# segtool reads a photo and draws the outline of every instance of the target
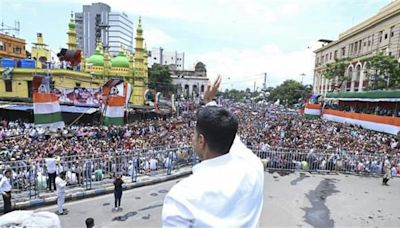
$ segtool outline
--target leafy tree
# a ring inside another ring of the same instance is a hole
[[[279,99],[281,103],[291,107],[292,106],[297,103],[303,99],[304,100],[310,93],[311,95],[311,87],[302,85],[300,82],[293,80],[287,80],[282,83],[282,84],[278,86],[270,92],[269,100],[274,102],[278,100]]]
[[[153,65],[149,70],[149,83],[148,87],[157,91],[157,92],[161,92],[164,96],[167,96],[172,93],[176,93],[176,87],[172,84],[172,80],[170,71],[168,67],[168,66],[157,64],[153,64]]]
[[[392,56],[388,56],[381,53],[373,56],[366,59],[368,71],[367,72],[367,77],[368,77],[372,87],[372,89],[391,89],[400,88],[400,69],[399,64],[396,58]]]
[[[340,89],[345,81],[351,80],[351,77],[346,75],[346,70],[350,62],[348,58],[344,58],[346,59],[339,59],[341,60],[335,59],[335,63],[327,63],[326,68],[323,73],[323,77],[324,77],[330,80],[332,79],[334,80],[337,76],[338,80],[337,83],[333,84],[331,92],[335,91],[336,89]]]

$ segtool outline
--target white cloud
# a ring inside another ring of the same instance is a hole
[[[253,89],[255,80],[257,84],[257,87],[261,88],[264,78],[263,73],[267,72],[268,77],[267,86],[275,86],[288,79],[301,80],[300,74],[305,73],[307,77],[303,78],[305,83],[312,83],[312,71],[314,58],[311,50],[307,49],[289,52],[285,52],[275,45],[266,45],[257,49],[227,49],[205,53],[199,56],[199,59],[207,64],[208,75],[213,81],[217,74],[221,74],[223,78],[222,88],[237,88],[242,89],[249,88]]]
[[[147,47],[155,47],[165,45],[174,41],[174,38],[169,35],[163,31],[159,29],[155,28],[149,28],[145,30],[144,36]]]

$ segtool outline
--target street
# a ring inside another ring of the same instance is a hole
[[[274,173],[265,173],[264,207],[260,222],[261,227],[361,227],[400,227],[400,217],[398,213],[398,202],[400,202],[400,183],[398,178],[394,178],[389,182],[390,186],[381,186],[381,178],[355,176],[351,175],[317,175],[306,173],[294,173],[289,175]],[[174,180],[159,184],[126,191],[123,193],[122,202],[123,212],[111,212],[113,201],[113,194],[78,201],[66,203],[65,207],[70,211],[68,215],[60,217],[63,227],[84,227],[86,217],[94,217],[96,227],[161,227],[161,214],[163,199],[167,192],[178,180]],[[56,212],[56,205],[37,209]]]

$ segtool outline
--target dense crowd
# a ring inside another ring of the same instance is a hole
[[[249,147],[259,150],[266,150],[266,148],[284,148],[294,150],[302,150],[307,151],[311,150],[330,151],[345,151],[349,153],[359,154],[366,153],[398,153],[400,149],[397,136],[387,134],[369,130],[357,126],[327,121],[320,119],[306,119],[293,110],[292,111],[277,107],[270,107],[256,106],[249,108],[245,105],[241,104],[231,105],[231,110],[235,112],[240,121],[240,134]]]

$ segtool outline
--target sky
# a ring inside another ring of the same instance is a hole
[[[167,51],[185,52],[185,69],[193,69],[196,62],[200,61],[206,64],[208,76],[212,81],[219,74],[223,76],[222,88],[235,89],[255,88],[261,89],[265,72],[267,76],[267,86],[276,86],[288,79],[302,81],[301,74],[305,74],[303,79],[305,84],[312,84],[314,59],[313,51],[319,46],[317,41],[322,38],[334,40],[338,38],[339,34],[377,13],[380,9],[391,2],[391,0],[200,0],[101,0],[111,6],[112,11],[125,12],[131,19],[136,27],[139,16],[141,16],[145,39],[148,49],[161,46]],[[82,5],[100,1],[82,0],[0,0],[0,20],[8,25],[13,25],[15,20],[19,20],[21,29],[19,37],[26,39],[28,51],[31,43],[36,41],[36,33],[41,32],[46,43],[56,52],[61,48],[66,46],[68,24],[71,12],[82,12]]]

